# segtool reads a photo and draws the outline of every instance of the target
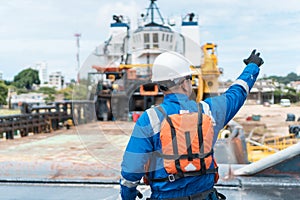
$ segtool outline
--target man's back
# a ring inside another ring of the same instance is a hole
[[[152,198],[173,198],[182,196],[187,196],[204,191],[208,190],[213,188],[215,174],[212,173],[210,174],[200,176],[188,177],[181,178],[173,182],[168,181],[154,182],[150,179],[158,179],[168,177],[169,174],[166,171],[164,167],[163,159],[155,157],[155,162],[152,161],[149,176],[152,193]],[[162,146],[161,144],[160,133],[155,127],[160,126],[160,124],[164,118],[163,114],[156,108],[151,108],[144,113],[139,119],[133,132],[134,138],[131,138],[131,143],[133,144],[137,142],[142,146],[151,145],[152,147],[152,152],[147,152],[150,154],[154,152],[161,152]],[[182,112],[198,112],[198,107],[195,101],[189,100],[187,96],[182,94],[170,94],[165,96],[163,103],[160,105],[165,111],[167,115],[178,114]],[[122,163],[123,168],[127,165],[131,165],[134,163]],[[149,112],[155,112],[154,115],[156,114],[159,120],[154,119],[153,113]],[[149,158],[149,155],[145,155],[143,156]],[[213,162],[211,167],[214,167]]]

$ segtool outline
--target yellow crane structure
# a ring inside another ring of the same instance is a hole
[[[216,53],[216,51],[217,45],[212,43],[206,43],[202,47],[201,46],[203,55],[202,56],[202,63],[199,70],[199,68],[197,68],[193,67],[193,80],[194,90],[196,94],[196,101],[198,102],[207,97],[211,96],[215,96],[219,94],[219,77],[222,73],[222,70],[219,69],[218,64],[218,59]]]

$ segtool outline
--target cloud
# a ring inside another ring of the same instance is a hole
[[[296,68],[296,73],[299,74],[300,74],[300,65],[298,65],[294,68]]]
[[[130,21],[131,26],[136,27],[137,20],[136,19],[142,9],[140,5],[136,3],[137,2],[132,0],[130,1],[112,1],[108,3],[106,3],[100,7],[99,8],[97,12],[97,23],[101,29],[102,30],[107,30],[106,32],[106,36],[108,36],[109,23],[110,23],[114,22],[112,18],[113,15],[123,15],[125,19],[129,19]]]
[[[75,71],[77,67],[76,57],[77,49],[75,40],[73,38],[68,40],[56,39],[32,39],[0,40],[0,43],[8,48],[4,49],[0,48],[0,67],[3,72],[5,68],[6,69],[14,69],[11,74],[4,74],[12,76],[19,72],[28,66],[37,62],[38,61],[46,61],[48,64],[48,72],[57,71],[61,71],[67,75],[70,71],[74,71],[73,75],[77,74]],[[80,58],[82,62],[91,53],[95,46],[95,41],[84,40],[86,41],[81,41],[80,50]]]
[[[133,30],[137,23],[137,18],[151,2],[146,0],[120,0],[116,1],[94,0],[77,1],[67,0],[61,1],[57,0],[47,1],[25,0],[2,1],[0,8],[0,67],[4,74],[14,74],[18,68],[39,60],[44,60],[48,62],[49,71],[58,67],[66,69],[70,66],[76,66],[76,49],[74,33],[82,33],[80,49],[82,63],[95,47],[109,38],[109,25],[112,21],[112,14],[128,16]],[[297,0],[286,1],[282,0],[273,1],[269,0],[262,1],[258,0],[248,1],[233,0],[229,2],[222,0],[191,0],[174,4],[171,0],[160,0],[156,2],[161,12],[164,17],[181,17],[190,12],[194,12],[198,15],[200,26],[200,45],[206,42],[213,42],[218,44],[219,63],[224,69],[225,75],[231,78],[236,75],[237,67],[243,66],[242,59],[254,48],[260,49],[266,60],[263,71],[267,73],[286,73],[281,69],[295,70],[298,65],[296,58],[300,53],[300,35],[300,5]]]

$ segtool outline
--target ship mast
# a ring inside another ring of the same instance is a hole
[[[158,0],[150,0],[151,2],[148,8],[147,9],[147,13],[144,19],[144,21],[146,20],[149,15],[149,12],[151,12],[151,20],[150,24],[155,24],[154,19],[154,11],[156,10],[162,23],[163,24],[164,24],[164,20],[159,10],[159,9],[156,4],[156,3],[154,2]]]

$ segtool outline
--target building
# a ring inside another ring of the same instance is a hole
[[[11,106],[11,107],[15,109],[21,106],[22,106],[23,103],[26,103],[36,105],[41,105],[45,103],[45,100],[44,100],[47,96],[47,95],[40,93],[30,93],[20,94],[18,95],[14,92],[10,95],[11,99],[7,99],[8,104],[10,100]]]
[[[4,80],[3,79],[3,73],[4,72],[0,71],[0,81]]]
[[[300,81],[294,81],[290,83],[290,87],[294,88],[298,94],[300,91]]]
[[[64,75],[63,77],[61,72],[54,72],[49,75],[49,79],[48,86],[50,87],[54,87],[58,90],[63,89],[64,87]]]
[[[272,80],[270,79],[268,80],[257,80],[254,85],[247,99],[248,101],[252,101],[258,104],[263,104],[266,102],[271,103],[269,104],[274,104],[274,92],[276,88]]]
[[[267,103],[274,104],[275,100],[274,99],[274,92],[276,88],[276,84],[278,83],[274,83],[272,79],[264,80],[261,79],[256,81],[249,94],[246,102],[248,104],[263,104],[267,102]],[[219,83],[220,87],[218,91],[219,91],[219,94],[221,94],[225,92],[231,85],[234,82],[228,81],[227,82],[223,82]]]
[[[48,83],[47,70],[47,63],[45,62],[38,62],[33,66],[31,66],[31,68],[37,70],[39,74],[40,84],[42,86]]]

